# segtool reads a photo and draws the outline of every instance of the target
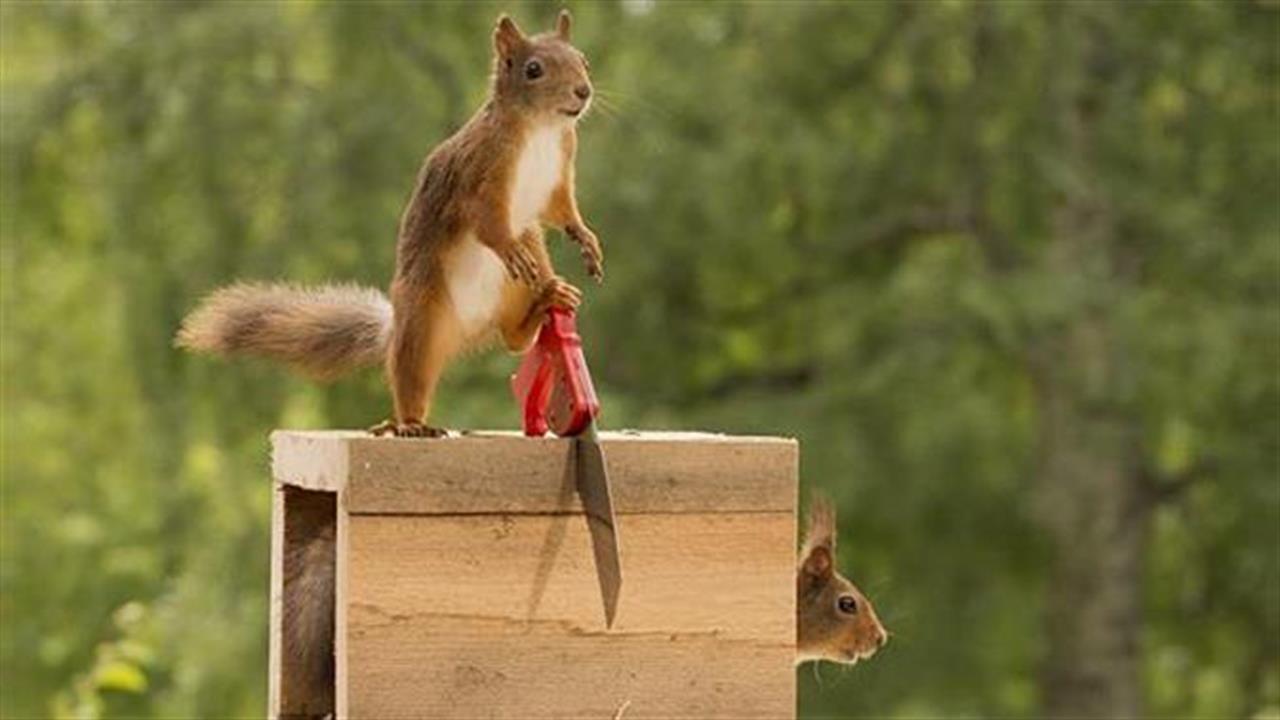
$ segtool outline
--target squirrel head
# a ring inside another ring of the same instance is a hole
[[[493,35],[494,53],[493,96],[498,103],[513,108],[537,121],[573,123],[588,109],[593,89],[588,74],[589,66],[585,56],[570,44],[572,18],[567,10],[561,10],[553,31],[526,37],[511,18],[505,14],[499,17]]]
[[[828,500],[818,497],[811,504],[809,525],[797,572],[797,662],[824,660],[849,664],[869,658],[888,641],[888,633],[881,624],[872,605],[856,586],[835,569],[836,522],[834,508]]]

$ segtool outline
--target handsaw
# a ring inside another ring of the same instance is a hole
[[[598,432],[597,419],[601,410],[586,364],[573,310],[552,307],[537,338],[511,381],[514,394],[522,404],[524,432],[529,437],[540,437],[551,431],[557,436],[575,438],[573,457],[576,489],[583,505],[593,546],[594,559],[605,613],[606,627],[611,627],[615,618],[622,580],[618,536],[607,467]]]

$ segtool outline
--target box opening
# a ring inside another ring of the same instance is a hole
[[[334,648],[336,537],[336,493],[310,490],[286,485],[282,487],[284,508],[281,628],[280,718],[324,718],[334,712]]]

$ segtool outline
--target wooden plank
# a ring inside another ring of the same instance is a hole
[[[450,514],[484,512],[571,512],[581,510],[568,472],[572,441],[550,438],[524,438],[516,436],[481,436],[428,441],[400,440],[354,440],[350,442],[351,463],[349,509],[354,513]]]
[[[353,640],[354,666],[361,670],[350,676],[350,718],[511,718],[515,719],[586,718],[602,720],[618,717],[628,720],[648,718],[714,720],[779,719],[795,717],[794,648],[790,643],[763,643],[704,634],[596,635],[563,635],[538,626],[522,631],[500,621],[426,616],[406,621],[359,627]]]
[[[371,514],[576,513],[582,510],[568,473],[572,440],[553,438],[529,439],[512,434],[486,433],[431,441],[370,437],[362,433],[276,432],[273,436],[276,481],[320,489],[347,488],[349,512]],[[798,448],[794,440],[692,433],[605,433],[602,438],[613,484],[616,512],[623,514],[665,512],[682,513],[791,512],[795,506]]]
[[[684,435],[669,439],[660,434],[637,436],[606,436],[604,447],[614,490],[619,513],[667,512],[688,513],[794,512],[798,472],[798,445],[793,439],[736,437],[712,435]]]
[[[273,483],[270,560],[269,627],[268,647],[269,651],[268,700],[267,717],[273,720],[281,716],[281,680],[283,672],[282,649],[282,620],[284,561],[285,504],[283,486]]]
[[[370,606],[387,615],[407,615],[427,610],[444,615],[489,615],[510,620],[557,622],[579,633],[603,629],[603,618],[589,535],[583,516],[507,515],[472,515],[422,518],[414,516],[351,516],[348,604]],[[636,515],[618,520],[625,580],[615,628],[618,632],[691,631],[709,628],[753,638],[789,638],[794,630],[794,517],[789,512],[733,515]],[[746,585],[740,592],[725,590]]]
[[[337,495],[337,519],[335,541],[335,554],[334,685],[334,718],[346,720],[352,716],[349,711],[348,648],[349,628],[348,599],[350,595],[350,515],[345,510],[345,492]]]
[[[353,516],[348,519],[348,583],[345,595],[347,704],[351,717],[611,717],[623,702],[630,702],[624,717],[790,717],[794,706],[794,514],[786,513],[635,515],[620,519],[625,580],[614,630],[605,630],[587,529],[581,515]]]
[[[272,472],[275,482],[313,490],[336,492],[345,487],[348,471],[348,448],[351,441],[368,435],[351,431],[277,431],[271,433],[272,455]]]

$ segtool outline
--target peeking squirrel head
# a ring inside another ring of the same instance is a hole
[[[500,103],[507,103],[541,121],[558,121],[572,123],[586,111],[590,103],[592,88],[588,74],[589,66],[585,56],[570,44],[572,18],[568,10],[561,10],[554,31],[526,37],[513,20],[505,14],[500,17],[495,28],[493,38],[495,55],[493,83],[493,96]]]
[[[825,660],[849,664],[869,658],[888,641],[888,633],[881,624],[872,605],[857,587],[835,569],[836,526],[834,509],[828,500],[819,497],[812,500],[808,529],[797,572],[797,663],[812,660]]]

